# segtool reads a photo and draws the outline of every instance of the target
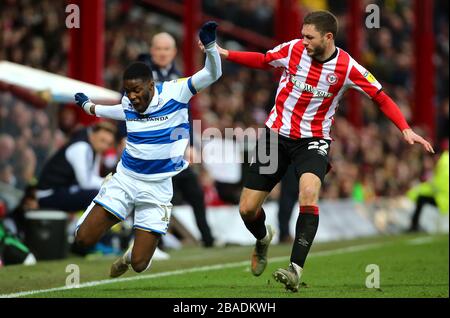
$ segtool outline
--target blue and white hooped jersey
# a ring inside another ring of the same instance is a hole
[[[156,85],[153,97],[147,110],[143,114],[136,112],[126,94],[122,99],[122,105],[125,115],[128,136],[125,149],[118,165],[117,170],[137,179],[150,181],[159,180],[174,176],[188,167],[188,163],[184,158],[184,154],[189,142],[189,132],[188,101],[197,93],[192,84],[191,77],[161,83]]]

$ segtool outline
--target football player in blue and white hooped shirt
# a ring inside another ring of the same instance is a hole
[[[118,277],[127,271],[130,264],[136,272],[142,272],[150,266],[152,256],[161,236],[166,233],[171,215],[172,183],[171,177],[188,167],[188,163],[184,158],[184,153],[189,141],[188,102],[197,92],[218,80],[221,75],[221,60],[215,44],[217,23],[208,21],[200,28],[199,37],[205,47],[206,59],[204,68],[190,77],[171,81],[155,85],[150,68],[145,63],[137,62],[132,64],[124,71],[123,80],[125,93],[121,104],[112,106],[97,105],[91,102],[87,96],[82,93],[75,94],[75,100],[87,113],[101,117],[126,121],[128,139],[116,172],[102,187],[99,192],[78,222],[76,237],[76,243],[84,247],[94,245],[111,226],[125,219],[134,210],[134,228],[135,238],[133,246],[111,266],[111,277]]]

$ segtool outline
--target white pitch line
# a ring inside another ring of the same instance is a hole
[[[430,243],[434,241],[434,237],[420,237],[418,238],[412,239],[406,242],[409,244],[414,245],[419,245],[426,244]]]
[[[248,266],[249,262],[248,260],[245,261],[197,267],[186,269],[150,274],[136,276],[123,278],[110,279],[88,282],[80,284],[78,287],[69,287],[65,286],[47,289],[33,290],[0,295],[0,298],[15,298],[37,294],[42,293],[61,291],[66,290],[83,288],[122,282],[156,278],[169,276],[180,275],[191,273],[233,268],[244,266]],[[380,243],[370,244],[360,245],[326,251],[312,252],[308,257],[316,257],[334,255],[354,252],[366,250],[378,247],[384,244]],[[281,257],[276,257],[268,259],[271,262],[277,262],[287,260],[290,258],[286,256]]]

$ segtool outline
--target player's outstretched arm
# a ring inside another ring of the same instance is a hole
[[[431,153],[435,153],[435,152],[431,144],[422,137],[414,132],[411,128],[407,128],[402,131],[405,141],[412,145],[412,144],[417,143],[421,144],[427,151]]]
[[[348,80],[349,86],[362,92],[372,98],[373,102],[377,104],[380,109],[387,118],[396,125],[397,128],[401,131],[406,142],[410,144],[419,143],[430,153],[435,153],[430,143],[416,133],[411,129],[404,116],[397,105],[382,89],[381,85],[370,72],[369,72],[355,61],[356,60],[350,59],[351,69],[349,73]]]
[[[204,24],[201,28],[199,32],[199,37],[204,49],[206,56],[205,65],[203,69],[196,73],[192,77],[192,83],[198,92],[199,91],[204,88],[207,87],[219,79],[222,74],[222,68],[220,56],[218,51],[216,47],[216,29],[218,25],[215,21],[209,21]]]
[[[261,53],[255,52],[250,52],[242,51],[244,52],[235,51],[231,51],[223,48],[216,44],[216,47],[218,51],[220,56],[225,59],[235,63],[240,64],[247,67],[261,69],[269,69],[270,66],[265,59],[265,55]],[[205,53],[205,48],[201,41],[199,41],[198,44],[201,50]]]
[[[434,150],[430,143],[422,137],[414,132],[409,126],[405,118],[398,107],[392,99],[385,93],[381,91],[372,99],[379,107],[386,117],[390,119],[401,131],[406,142],[410,144],[418,143],[422,145],[425,149],[427,151],[434,154]]]
[[[81,107],[86,113],[90,115],[94,115],[98,117],[107,118],[117,120],[125,120],[125,115],[121,104],[108,106],[106,105],[101,105],[95,104],[83,93],[76,93],[74,97],[77,105]]]

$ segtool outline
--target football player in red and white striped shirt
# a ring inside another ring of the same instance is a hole
[[[240,213],[246,226],[257,240],[252,257],[252,273],[258,277],[265,269],[267,262],[267,249],[273,235],[273,228],[264,224],[265,216],[262,204],[269,193],[284,175],[289,164],[294,163],[300,187],[299,196],[300,213],[297,221],[295,238],[291,256],[291,263],[287,269],[279,269],[274,274],[275,279],[283,283],[290,290],[297,291],[306,258],[318,227],[319,215],[318,201],[320,188],[328,168],[328,152],[331,141],[330,132],[335,112],[344,93],[351,88],[361,91],[375,102],[381,110],[401,131],[406,142],[410,144],[419,143],[429,152],[434,152],[430,144],[411,129],[397,106],[388,95],[383,92],[381,85],[372,74],[359,64],[345,51],[335,46],[335,41],[337,30],[337,20],[334,15],[326,11],[315,11],[305,17],[302,32],[302,39],[297,39],[284,43],[265,53],[229,51],[219,47],[219,53],[228,60],[250,67],[262,69],[281,68],[283,72],[279,82],[274,105],[265,123],[267,132],[258,140],[256,153],[268,148],[272,160],[277,161],[277,169],[272,173],[262,173],[263,164],[258,156],[253,157],[246,179],[240,202]],[[277,143],[271,139],[275,134]]]

